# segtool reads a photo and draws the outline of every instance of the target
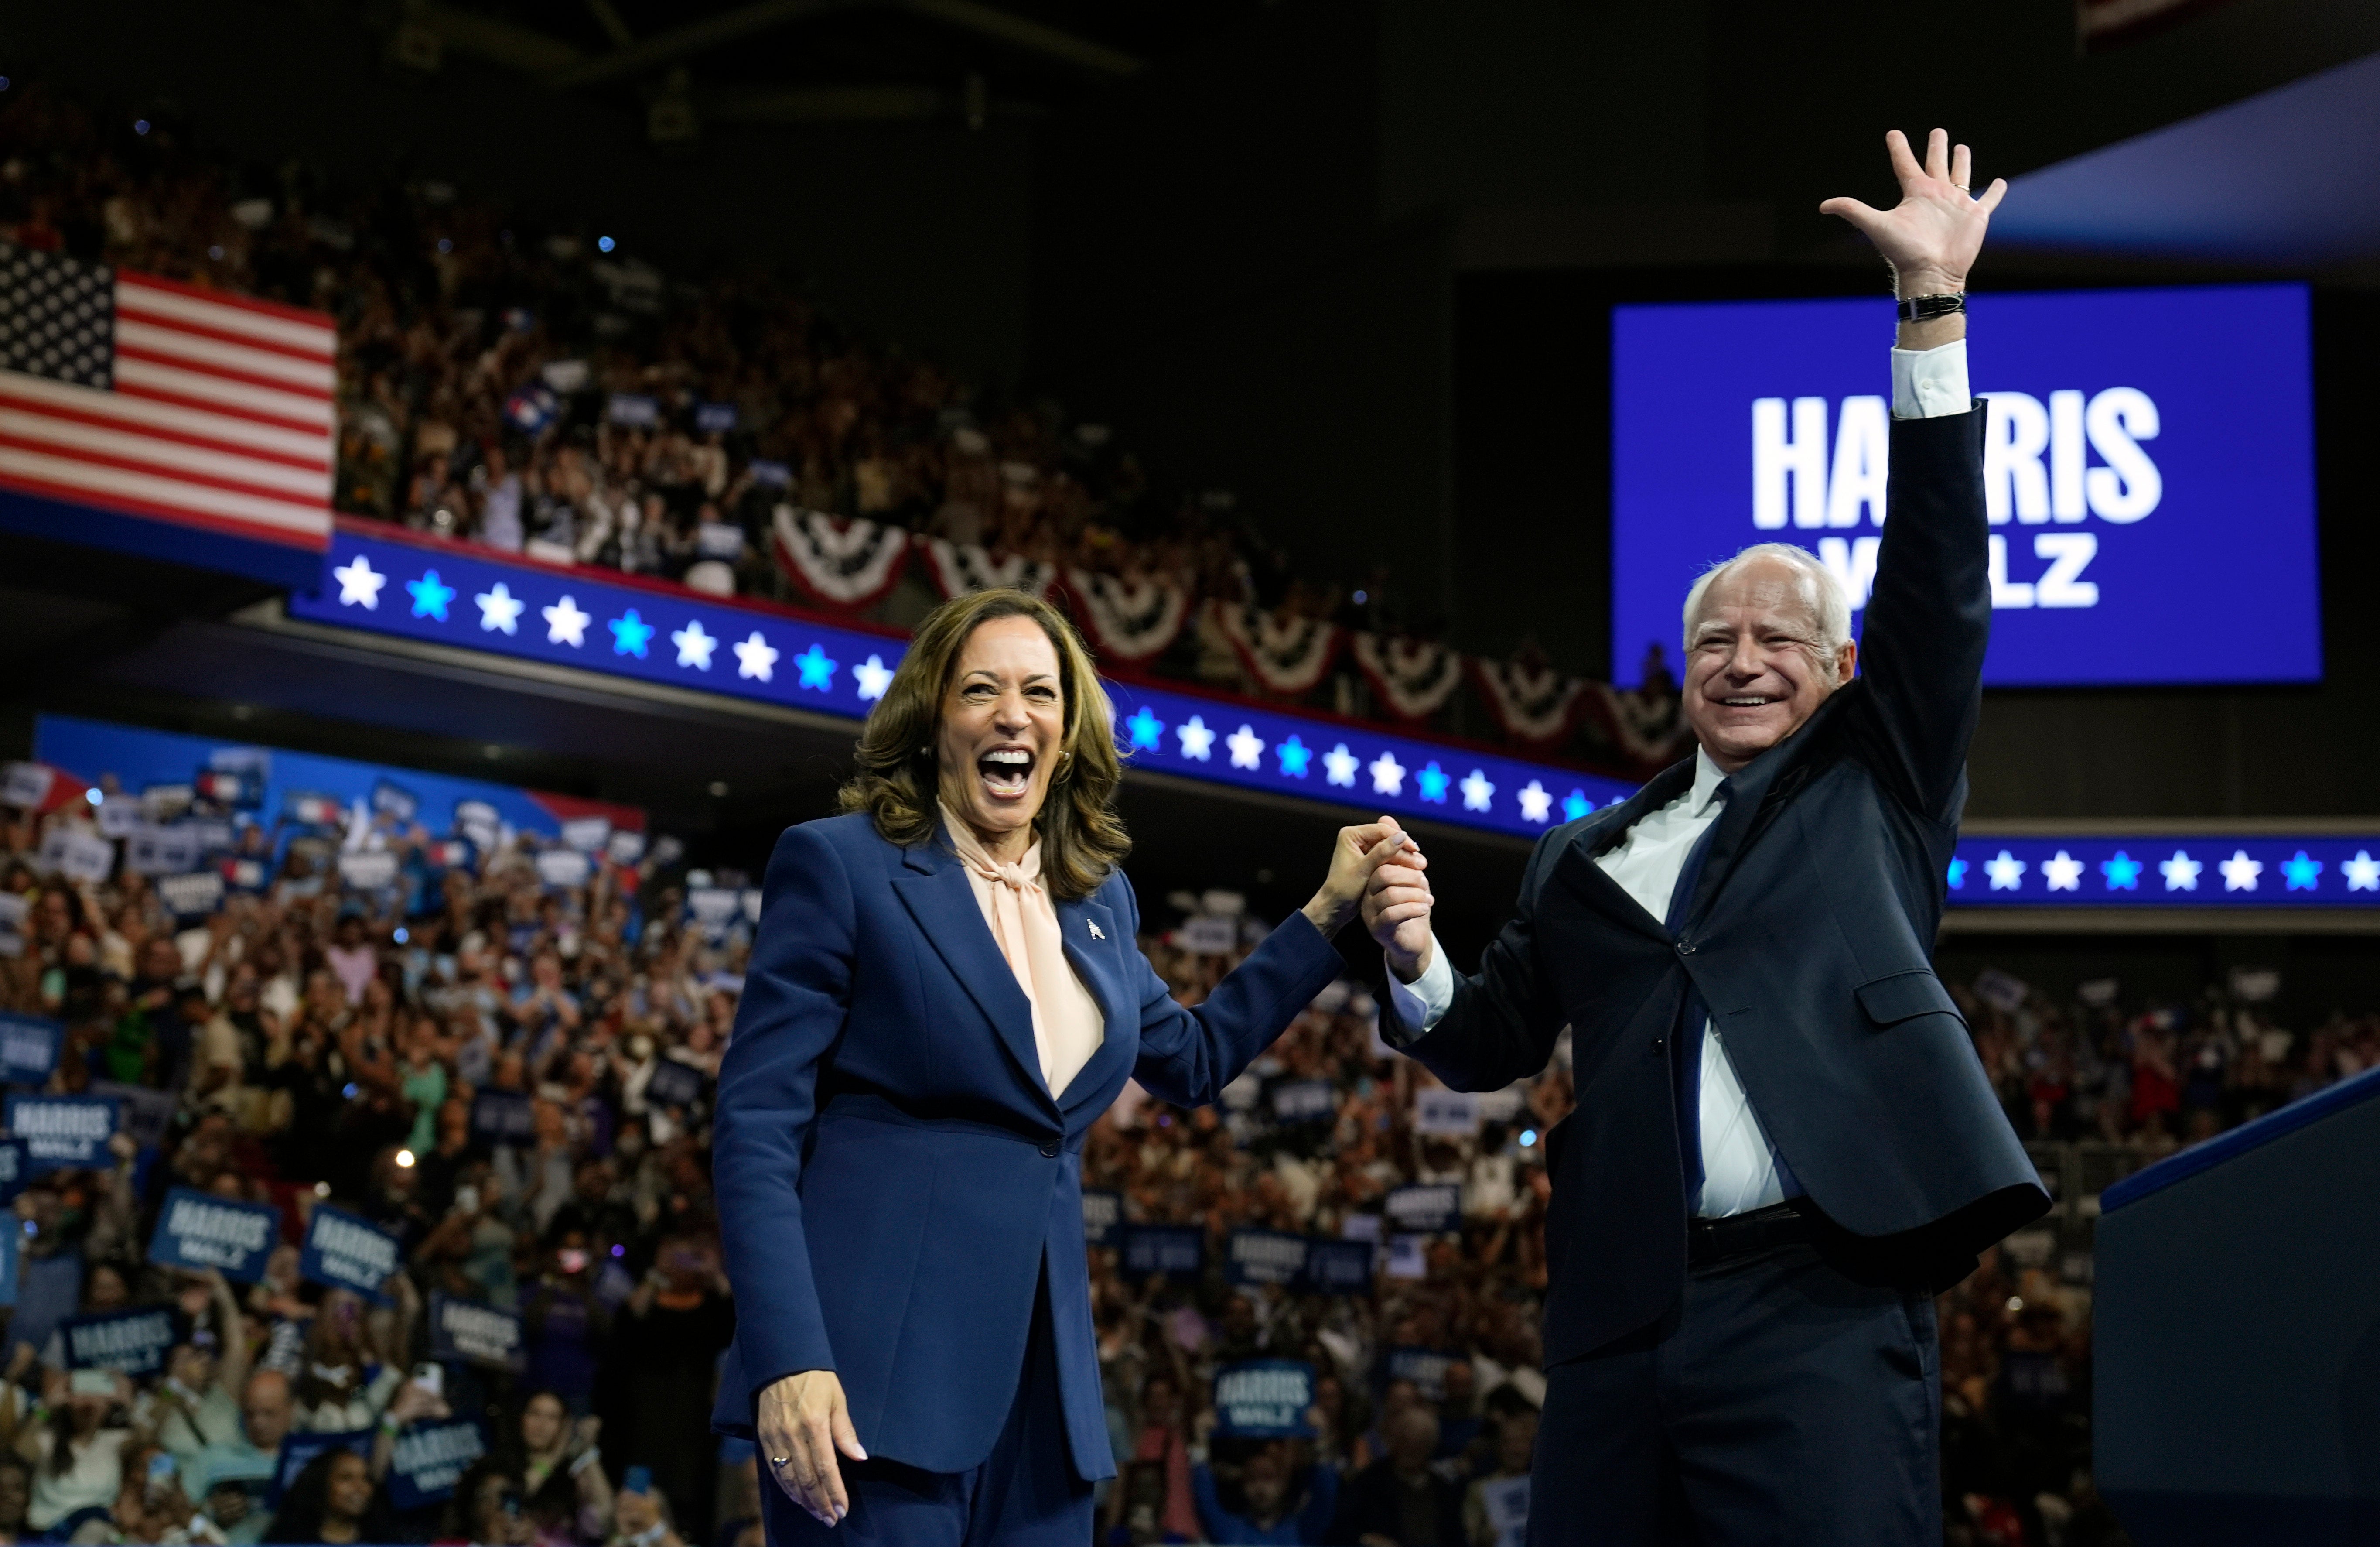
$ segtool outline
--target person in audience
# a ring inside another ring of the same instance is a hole
[[[1525,1510],[1517,1521],[1510,1519],[1510,1504],[1499,1502],[1511,1498],[1510,1485],[1517,1481],[1524,1485],[1531,1470],[1537,1428],[1536,1409],[1524,1407],[1505,1412],[1495,1424],[1493,1466],[1482,1469],[1465,1490],[1463,1514],[1466,1535],[1473,1547],[1521,1547],[1513,1527],[1525,1527]],[[1518,1495],[1525,1501],[1525,1489]]]
[[[261,1539],[265,1543],[327,1543],[337,1547],[385,1539],[373,1533],[378,1493],[365,1456],[343,1446],[332,1448],[310,1460],[289,1485],[269,1528]]]
[[[1286,1547],[1316,1547],[1330,1542],[1338,1495],[1338,1473],[1326,1464],[1303,1468],[1302,1477],[1293,1476],[1289,1459],[1278,1448],[1267,1447],[1248,1456],[1239,1469],[1235,1500],[1227,1500],[1208,1463],[1200,1461],[1193,1470],[1192,1485],[1205,1540],[1223,1547],[1241,1547],[1245,1544],[1282,1544]]]
[[[558,1393],[539,1389],[522,1401],[511,1443],[498,1449],[499,1464],[521,1483],[521,1505],[540,1540],[561,1542],[601,1541],[609,1534],[615,1494],[601,1463],[600,1420],[591,1417],[574,1419]]]
[[[520,1478],[508,1470],[494,1457],[483,1457],[465,1471],[449,1504],[450,1528],[438,1540],[437,1547],[530,1547],[536,1541],[536,1528],[524,1511]]]
[[[29,1525],[28,1515],[30,1504],[32,1476],[31,1468],[19,1455],[0,1453],[0,1541],[11,1547],[40,1535]]]
[[[1387,1454],[1346,1480],[1332,1528],[1332,1541],[1365,1547],[1460,1547],[1464,1540],[1462,1489],[1430,1463],[1440,1439],[1439,1419],[1426,1406],[1404,1407],[1387,1421]]]
[[[609,1547],[686,1547],[674,1527],[669,1498],[654,1485],[644,1468],[632,1467],[615,1501],[615,1524],[606,1541]]]
[[[18,1454],[34,1468],[27,1522],[35,1530],[73,1532],[75,1517],[88,1511],[104,1514],[115,1504],[122,1483],[123,1461],[128,1449],[146,1443],[149,1436],[135,1428],[131,1411],[135,1390],[129,1378],[110,1370],[53,1369],[44,1382],[48,1420],[25,1426],[18,1434]]]

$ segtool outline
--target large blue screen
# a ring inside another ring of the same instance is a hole
[[[1992,403],[1985,462],[1996,591],[1986,683],[2008,687],[2311,681],[2321,676],[2307,290],[2301,285],[2266,285],[1977,296],[1971,301],[1970,385]],[[1632,673],[1654,640],[1676,662],[1683,595],[1701,568],[1758,541],[1791,541],[1819,554],[1864,606],[1883,523],[1892,307],[1883,298],[1622,307],[1613,312],[1613,665]]]

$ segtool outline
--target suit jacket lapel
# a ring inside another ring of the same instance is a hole
[[[921,932],[981,1008],[1033,1086],[1048,1097],[1032,1029],[1032,1007],[991,933],[963,866],[936,842],[929,842],[903,851],[907,873],[894,877],[894,888],[917,922]]]
[[[1125,1031],[1138,1029],[1130,997],[1124,952],[1137,945],[1124,939],[1111,908],[1094,898],[1055,903],[1065,955],[1102,1011],[1104,1035],[1099,1050],[1072,1078],[1061,1099],[1061,1107],[1070,1112],[1101,1088],[1104,1063],[1115,1057],[1129,1057],[1135,1049]]]
[[[1596,857],[1615,845],[1642,818],[1675,798],[1692,786],[1695,765],[1691,758],[1662,772],[1625,801],[1607,809],[1580,828],[1556,864],[1555,876],[1584,904],[1621,924],[1666,942],[1670,935],[1662,921],[1651,916],[1596,862]]]
[[[1797,732],[1756,758],[1729,779],[1729,797],[1700,873],[1694,895],[1682,917],[1692,920],[1716,894],[1767,821],[1810,776],[1810,750],[1821,742],[1820,733],[1842,695],[1832,695]]]

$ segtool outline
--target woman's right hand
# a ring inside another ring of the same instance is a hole
[[[836,1457],[837,1452],[857,1462],[868,1459],[849,1418],[844,1391],[834,1371],[820,1370],[790,1375],[774,1382],[759,1395],[756,1425],[760,1463],[791,1500],[831,1528],[848,1515],[849,1500]]]
[[[1354,917],[1375,871],[1386,860],[1412,843],[1389,817],[1378,822],[1341,828],[1335,837],[1325,882],[1303,910],[1326,939],[1331,936]]]

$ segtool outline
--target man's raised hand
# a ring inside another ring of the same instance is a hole
[[[1950,146],[1946,130],[1937,128],[1929,134],[1925,165],[1920,166],[1905,136],[1898,128],[1888,133],[1885,142],[1903,197],[1890,211],[1879,211],[1855,199],[1837,196],[1821,203],[1820,212],[1843,217],[1867,236],[1895,272],[1898,293],[1904,297],[1962,291],[1982,244],[1990,214],[2007,191],[2006,180],[1996,178],[1979,197],[1971,195],[1972,156],[1966,145]]]
[[[1390,817],[1382,816],[1378,823],[1387,832],[1393,852],[1373,870],[1360,907],[1366,930],[1382,949],[1389,967],[1403,982],[1414,982],[1430,964],[1432,946],[1430,920],[1433,899],[1426,871],[1428,862],[1415,841]]]

